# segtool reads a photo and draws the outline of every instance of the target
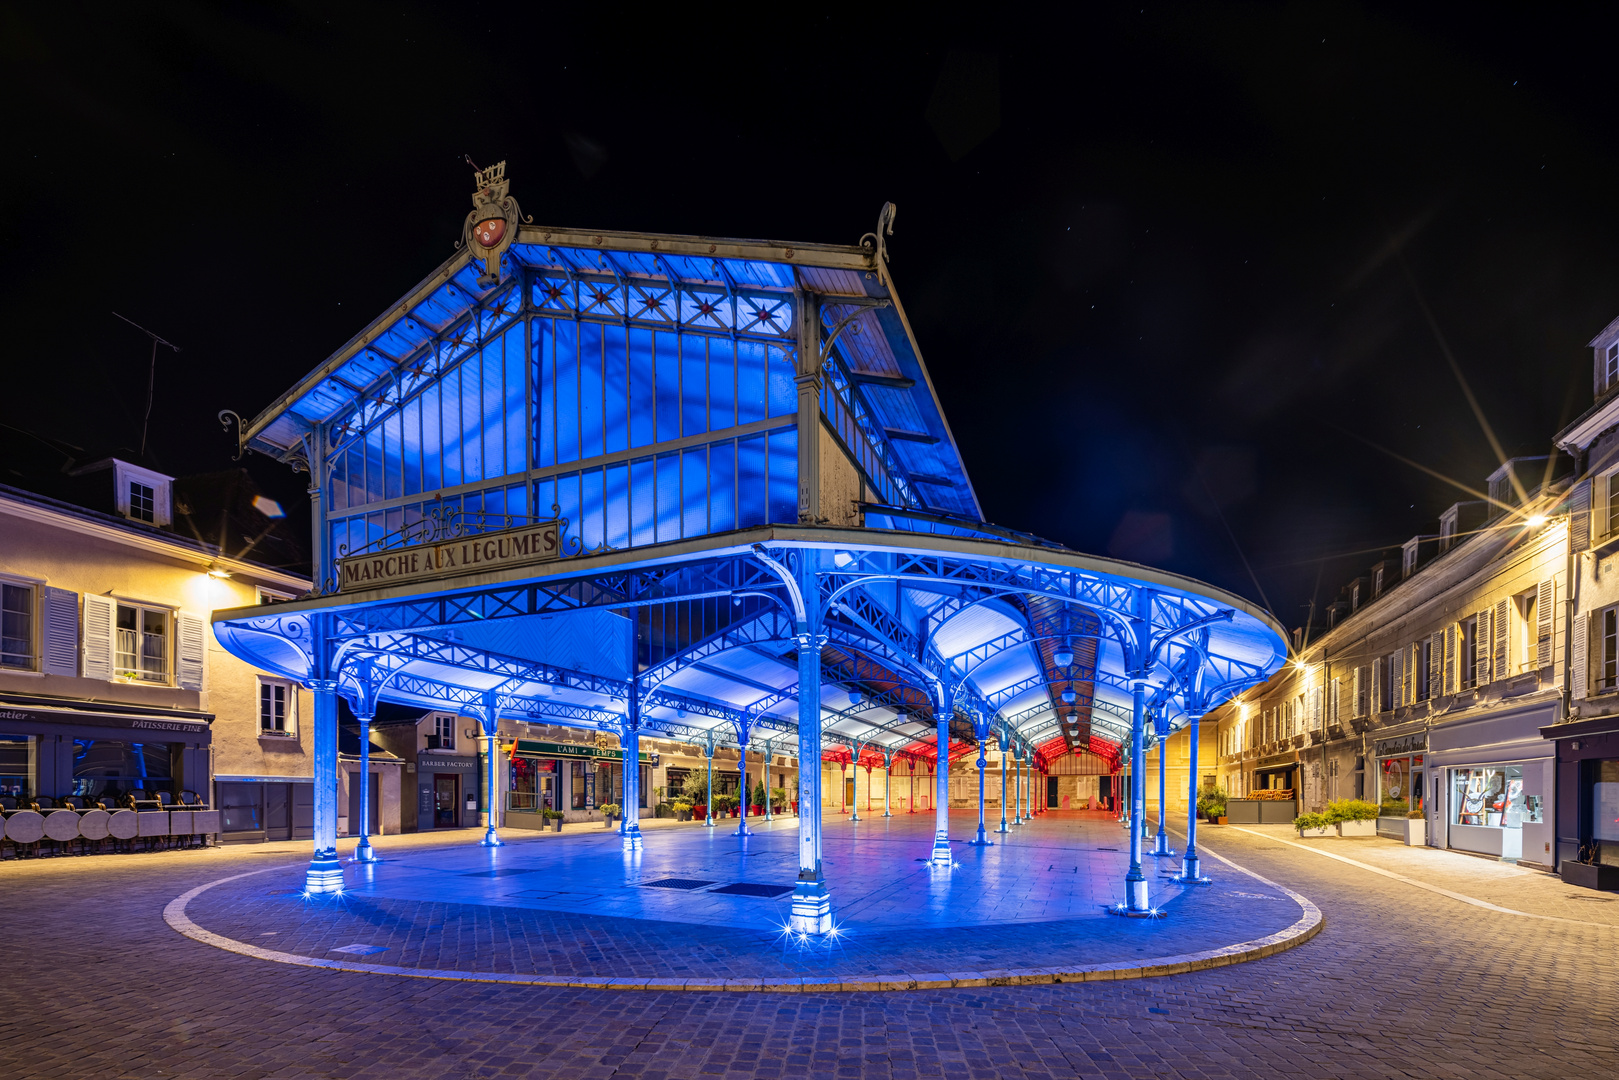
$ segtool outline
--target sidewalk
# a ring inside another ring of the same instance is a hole
[[[1199,838],[1217,844],[1222,834],[1233,831],[1288,844],[1292,850],[1335,856],[1434,887],[1459,893],[1485,903],[1530,914],[1619,927],[1619,895],[1581,889],[1564,884],[1557,875],[1449,850],[1426,847],[1409,847],[1398,841],[1377,837],[1330,837],[1301,839],[1290,824],[1200,827]]]

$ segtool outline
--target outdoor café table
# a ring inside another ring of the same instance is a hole
[[[76,839],[80,836],[79,823],[79,813],[70,809],[59,809],[44,815],[43,829],[46,837],[59,843],[65,843]]]
[[[106,840],[109,836],[109,830],[111,815],[106,811],[96,809],[83,812],[79,822],[79,833],[84,839],[97,842]]]
[[[17,844],[33,844],[39,842],[45,834],[43,814],[30,810],[22,810],[8,815],[5,820],[5,837]]]
[[[117,840],[129,840],[134,838],[138,832],[137,812],[127,809],[123,809],[109,813],[108,830],[111,837]]]

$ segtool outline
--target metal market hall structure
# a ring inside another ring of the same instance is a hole
[[[885,248],[893,207],[855,247],[534,226],[519,213],[500,166],[481,173],[458,252],[258,416],[236,422],[240,444],[310,473],[317,589],[298,601],[216,612],[213,629],[229,652],[313,688],[316,794],[311,892],[342,887],[336,844],[337,697],[345,697],[364,727],[380,699],[476,716],[490,742],[490,793],[500,717],[614,733],[633,762],[642,735],[798,755],[799,862],[791,925],[808,934],[829,929],[832,906],[821,863],[822,756],[892,765],[896,755],[948,760],[977,748],[980,784],[977,842],[987,842],[983,811],[984,748],[990,741],[1037,770],[1074,751],[1134,761],[1127,911],[1152,909],[1142,865],[1143,748],[1278,669],[1286,641],[1272,618],[1239,598],[1171,573],[1094,557],[986,523],[891,277]],[[949,868],[948,768],[936,767],[934,865]],[[622,843],[639,849],[637,769],[624,769]],[[1183,877],[1199,880],[1194,833],[1184,853]],[[356,859],[371,859],[364,823]]]

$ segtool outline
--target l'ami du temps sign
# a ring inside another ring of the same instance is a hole
[[[550,521],[498,532],[484,533],[450,540],[339,559],[339,591],[367,589],[425,579],[499,570],[554,560],[560,558],[560,522]]]

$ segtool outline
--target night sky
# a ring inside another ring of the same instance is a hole
[[[1590,404],[1589,340],[1619,313],[1613,60],[1599,10],[1489,12],[1476,5],[1098,6],[1058,23],[1051,12],[998,24],[843,10],[621,5],[486,6],[346,3],[284,7],[11,5],[0,11],[5,167],[0,172],[0,317],[5,327],[0,482],[31,486],[60,465],[139,445],[150,342],[114,310],[181,346],[159,354],[149,463],[180,475],[231,467],[219,408],[253,416],[451,254],[470,203],[471,168],[507,158],[513,193],[538,224],[854,244],[893,200],[892,271],[988,519],[1078,548],[1164,566],[1262,600],[1291,627],[1391,545],[1435,529],[1438,512],[1464,494],[1371,444],[1478,487],[1498,462],[1440,347],[1447,343],[1507,454],[1545,454],[1555,431]],[[246,463],[266,490],[307,510],[301,478],[262,457]]]

